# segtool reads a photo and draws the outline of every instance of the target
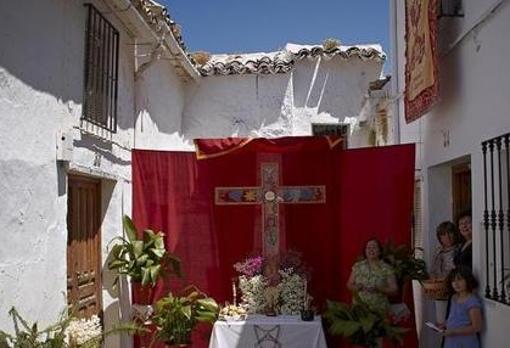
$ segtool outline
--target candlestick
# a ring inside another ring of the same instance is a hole
[[[235,279],[232,283],[233,300],[233,305],[236,306],[237,304],[237,299],[236,286]]]
[[[307,280],[305,277],[304,282],[304,286],[303,303],[303,309],[306,310],[307,308]]]

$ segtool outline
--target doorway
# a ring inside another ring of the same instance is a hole
[[[101,259],[101,234],[100,230],[101,220],[101,180],[75,175],[68,175],[68,202],[67,225],[68,231],[67,254],[67,297],[69,312],[80,317],[89,317],[94,314],[101,315],[102,308]]]
[[[463,212],[464,213],[471,211],[471,206],[472,201],[471,194],[471,171],[469,163],[463,163],[452,166],[452,218],[455,223]]]

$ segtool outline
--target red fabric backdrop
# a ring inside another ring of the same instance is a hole
[[[410,237],[414,172],[414,149],[412,145],[344,151],[325,138],[300,137],[268,140],[254,139],[221,156],[198,160],[194,153],[133,150],[133,218],[138,228],[150,228],[166,232],[166,246],[182,258],[185,275],[184,280],[166,279],[158,284],[153,298],[164,296],[168,290],[193,283],[220,302],[231,299],[231,280],[235,275],[232,265],[249,254],[258,251],[261,246],[259,229],[261,206],[215,206],[214,201],[214,188],[220,186],[260,186],[256,165],[261,161],[277,161],[280,165],[280,185],[326,185],[326,204],[280,205],[280,213],[284,220],[286,248],[302,251],[304,259],[313,269],[310,291],[320,307],[326,299],[351,300],[345,286],[353,261],[360,255],[363,242],[373,235],[384,241],[409,244]],[[194,347],[206,347],[207,332],[200,331],[194,339]]]

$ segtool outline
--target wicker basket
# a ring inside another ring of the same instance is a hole
[[[430,298],[436,300],[443,300],[448,298],[449,293],[447,284],[446,279],[440,278],[436,279],[429,279],[422,282],[423,287],[425,295]]]

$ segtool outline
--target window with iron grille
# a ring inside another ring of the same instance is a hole
[[[84,105],[82,119],[99,127],[116,133],[117,123],[118,64],[119,54],[119,33],[103,15],[91,4],[87,4],[88,14],[87,18],[85,48],[85,88]]]
[[[349,130],[349,124],[312,124],[312,134],[315,136],[338,136],[342,137],[345,149],[347,146]]]
[[[482,142],[484,195],[483,200],[484,207],[483,216],[483,241],[485,245],[483,259],[485,263],[484,273],[485,277],[485,297],[510,305],[510,133]]]

